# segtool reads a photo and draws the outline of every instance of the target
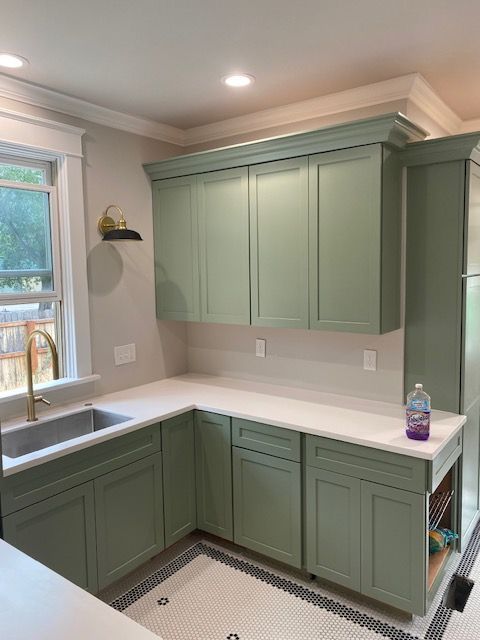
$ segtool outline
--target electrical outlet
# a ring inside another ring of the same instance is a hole
[[[363,366],[364,370],[373,371],[377,371],[377,352],[374,350],[364,350],[364,359]]]
[[[265,358],[266,356],[266,340],[264,339],[256,339],[256,356],[259,357]]]
[[[135,343],[119,346],[114,347],[114,361],[116,366],[117,366],[133,362],[136,360],[136,348]]]

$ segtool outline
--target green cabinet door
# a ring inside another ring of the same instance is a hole
[[[194,443],[194,427],[193,414],[190,412],[162,422],[163,485],[164,495],[165,544],[167,547],[176,542],[196,528],[195,458]]]
[[[164,549],[162,478],[162,457],[158,453],[111,472],[94,480],[97,544],[98,583],[100,590],[121,577]]]
[[[306,471],[306,563],[308,571],[315,575],[332,581],[353,590],[360,591],[360,486],[362,482],[358,479],[307,466]]]
[[[153,211],[157,316],[162,319],[199,321],[200,317],[199,294],[198,232],[196,189],[196,179],[194,176],[158,181],[153,184]]]
[[[208,322],[243,324],[250,324],[249,231],[248,186],[248,167],[242,167],[233,169],[208,173],[197,176],[200,274],[201,320]]]
[[[318,154],[309,158],[309,239],[310,329],[336,330],[377,334],[381,332],[381,295],[382,189],[382,145],[370,145],[350,149]],[[400,243],[399,234],[395,242]]]
[[[232,447],[233,467],[234,517],[234,541],[238,544],[293,566],[300,568],[302,563],[301,536],[301,476],[299,463],[244,449]]]
[[[308,328],[308,158],[303,157],[256,165],[249,167],[251,283],[251,302],[252,324],[264,326]]]
[[[195,417],[196,482],[197,500],[197,524],[198,528],[228,540],[233,540],[232,483],[231,440],[231,421],[229,417],[202,411],[197,411]]]
[[[93,593],[97,591],[97,579],[94,498],[93,482],[89,482],[78,486],[11,514],[2,519],[3,536],[6,541],[79,586]]]
[[[368,482],[361,481],[361,590],[363,594],[405,611],[424,616],[426,610],[427,540],[427,496]]]

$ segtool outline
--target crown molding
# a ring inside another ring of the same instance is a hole
[[[36,85],[22,81],[0,74],[0,97],[51,110],[117,129],[182,146],[185,146],[185,132],[181,129],[152,120],[146,119],[110,109]]]
[[[269,128],[305,121],[385,103],[408,98],[412,87],[418,74],[409,74],[403,76],[327,95],[256,112],[249,114],[185,130],[185,145],[191,145],[248,133]]]
[[[182,129],[159,122],[116,111],[5,75],[0,73],[0,96],[34,106],[62,113],[113,128],[152,138],[183,147],[222,139],[291,124],[298,124],[320,118],[396,101],[406,100],[406,110],[409,104],[413,104],[450,134],[480,129],[480,119],[463,122],[419,73],[412,73],[387,80],[323,96],[187,129]]]
[[[459,133],[462,129],[462,121],[457,115],[439,96],[421,74],[416,73],[407,99],[414,104],[446,131],[448,134],[453,135]]]
[[[156,163],[145,164],[144,168],[153,180],[158,180],[232,168],[325,152],[344,148],[369,144],[384,143],[398,149],[404,148],[407,143],[425,139],[427,132],[411,122],[400,113],[390,113],[366,119],[353,121],[301,133],[275,137],[196,153],[176,156]]]

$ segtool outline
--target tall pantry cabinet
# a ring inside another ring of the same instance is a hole
[[[476,133],[410,144],[402,154],[407,170],[407,244],[406,269],[405,372],[405,390],[409,390],[420,381],[431,396],[433,408],[466,414],[468,419],[464,429],[463,455],[460,470],[461,501],[460,530],[462,548],[466,544],[478,519],[480,503],[479,469],[480,453],[480,165],[480,135]]]

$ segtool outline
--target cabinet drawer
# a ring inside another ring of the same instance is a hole
[[[161,450],[159,423],[84,449],[19,473],[5,478],[2,487],[2,515],[6,515],[54,495],[156,452]]]
[[[427,485],[427,461],[420,459],[353,444],[343,442],[317,436],[306,435],[306,457],[307,465],[375,482],[386,485],[419,493],[425,492]]]
[[[243,448],[298,462],[300,461],[300,433],[288,429],[242,419],[232,418],[232,441],[233,445]]]

